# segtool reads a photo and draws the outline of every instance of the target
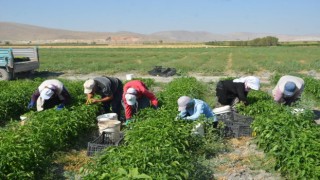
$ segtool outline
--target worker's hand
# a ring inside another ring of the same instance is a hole
[[[93,104],[99,102],[97,99],[88,99],[86,102],[87,106],[89,104]]]
[[[86,104],[87,105],[91,104],[92,102],[91,103],[92,99],[87,99]]]
[[[62,110],[64,108],[64,104],[61,104],[57,106],[56,110]]]
[[[33,108],[35,104],[34,101],[31,100],[27,107],[29,109]]]
[[[158,109],[158,106],[152,105],[152,108],[156,110]]]
[[[128,126],[132,121],[133,120],[130,119],[126,120],[125,125]]]
[[[96,99],[91,99],[91,102],[92,104],[100,102]]]

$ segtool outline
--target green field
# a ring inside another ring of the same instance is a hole
[[[84,104],[86,97],[83,93],[83,81],[62,80],[72,95],[74,103],[60,111],[53,109],[38,113],[27,110],[27,104],[33,91],[43,79],[37,78],[31,80],[1,81],[2,88],[0,110],[2,127],[0,133],[0,175],[0,179],[78,179],[111,179],[130,178],[134,175],[159,179],[211,179],[214,175],[215,179],[225,179],[220,172],[226,172],[230,170],[221,168],[230,166],[233,172],[236,168],[236,162],[249,168],[254,173],[263,171],[280,173],[284,179],[320,179],[319,156],[319,127],[313,121],[313,110],[319,110],[320,80],[304,76],[306,87],[300,102],[291,107],[275,104],[267,90],[273,88],[282,73],[294,74],[309,71],[319,72],[320,61],[318,47],[257,47],[182,48],[48,48],[40,47],[41,71],[76,73],[102,73],[107,74],[134,71],[142,74],[156,66],[176,67],[182,74],[199,73],[206,75],[227,75],[231,72],[257,73],[262,71],[277,72],[259,91],[250,92],[249,97],[250,104],[246,106],[241,105],[238,109],[240,113],[254,118],[253,127],[255,138],[243,140],[248,146],[255,142],[267,156],[252,156],[235,158],[232,147],[228,147],[229,142],[220,137],[223,124],[219,126],[218,131],[207,126],[205,139],[190,135],[190,131],[197,122],[191,122],[176,120],[177,108],[176,100],[183,94],[205,100],[211,107],[215,107],[215,82],[202,82],[193,77],[176,78],[168,83],[157,83],[152,79],[144,79],[150,90],[157,89],[156,95],[161,105],[157,111],[148,108],[138,114],[131,125],[122,129],[125,133],[125,139],[120,146],[108,148],[102,155],[91,158],[86,156],[88,142],[94,139],[92,131],[97,130],[96,117],[99,107],[94,105],[88,106]],[[29,117],[22,127],[18,119],[21,113]],[[297,107],[305,109],[304,113],[296,115],[291,110]],[[237,146],[235,152],[242,148]],[[229,151],[232,156],[224,154]],[[219,161],[214,159],[224,157]]]
[[[271,72],[288,73],[298,73],[302,71],[320,71],[320,47],[310,46],[308,47],[229,47],[207,48],[71,48],[40,48],[40,58],[41,62],[40,71],[64,72],[85,74],[94,72],[96,73],[113,74],[121,72],[136,72],[141,74],[145,74],[155,66],[161,66],[175,68],[184,75],[191,72],[206,75],[223,75],[228,72],[255,73],[263,70]]]

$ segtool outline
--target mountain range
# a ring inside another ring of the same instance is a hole
[[[9,22],[0,22],[0,44],[5,42],[16,43],[37,43],[41,44],[50,43],[92,43],[101,44],[124,43],[135,43],[170,42],[198,42],[221,41],[251,40],[256,38],[270,36],[277,37],[281,41],[320,41],[320,34],[310,35],[287,35],[283,34],[261,33],[237,32],[234,33],[220,34],[202,31],[163,31],[150,34],[142,34],[131,32],[96,32],[74,31],[59,29],[49,28],[25,24]]]

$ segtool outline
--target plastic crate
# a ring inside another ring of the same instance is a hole
[[[223,128],[223,133],[224,137],[236,138],[245,136],[249,137],[252,136],[252,130],[250,126],[251,125],[247,125],[239,124],[236,123],[232,125],[226,125],[224,129]]]
[[[253,123],[253,118],[248,116],[242,115],[237,113],[233,113],[233,121],[240,124],[251,125],[252,121]]]
[[[252,130],[250,126],[251,125],[239,125],[238,128],[237,132],[236,137],[243,137],[241,136],[251,137],[252,135]]]
[[[246,116],[233,112],[227,112],[229,113],[220,114],[217,116],[218,120],[224,123],[225,125],[225,127],[223,131],[223,135],[226,137],[232,137],[237,138],[243,136],[252,136],[252,130],[250,127],[251,123],[253,122],[253,118],[248,116]]]
[[[94,140],[92,142],[88,142],[87,152],[87,156],[92,156],[96,153],[100,152],[104,149],[110,146],[118,146],[121,141],[123,140],[124,136],[123,132],[120,132],[120,139],[116,142],[112,142],[110,138],[111,137],[111,133],[108,133],[104,132]]]
[[[216,114],[218,120],[229,120],[233,119],[233,112],[225,112],[227,113]]]

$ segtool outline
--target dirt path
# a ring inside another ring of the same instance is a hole
[[[85,80],[99,76],[110,76],[119,78],[121,80],[126,80],[126,74],[133,74],[134,79],[135,78],[150,78],[155,80],[155,82],[161,82],[166,83],[171,82],[174,78],[178,78],[182,76],[174,76],[166,77],[154,76],[132,72],[124,73],[118,73],[111,75],[94,73],[90,74],[82,74],[66,73],[44,72],[39,72],[33,75],[34,77],[51,78],[58,78],[74,80]],[[195,77],[197,80],[205,82],[217,82],[219,79],[227,77],[237,77],[248,76],[249,74],[238,73],[234,73],[232,70],[233,63],[232,62],[232,53],[230,53],[228,57],[228,64],[226,68],[226,70],[229,72],[223,73],[227,75],[217,76],[208,76],[197,73],[192,73],[191,71],[188,75],[188,76]],[[270,79],[273,75],[274,73],[263,70],[262,71],[255,73],[254,76],[256,76],[260,79],[261,83],[265,83],[268,84],[270,83]],[[320,73],[318,73],[313,71],[311,72],[303,72],[302,74],[310,75],[317,79],[320,79]]]
[[[232,64],[233,66],[232,60],[233,62],[232,57],[233,56],[231,52],[228,56],[227,65],[225,70],[225,74],[233,74],[232,69]]]
[[[61,74],[59,75],[52,75],[53,77],[58,78],[74,80],[85,80],[99,76],[102,74]],[[182,76],[176,76],[164,77],[147,75],[137,74],[133,74],[133,78],[150,78],[155,80],[155,82],[159,82],[166,83],[171,82],[173,79],[181,77]],[[219,79],[227,77],[229,76],[206,76],[195,73],[189,73],[189,76],[194,77],[198,80],[200,81],[207,82],[217,82]],[[266,74],[262,74],[261,77],[257,76],[260,78],[262,83],[269,83],[269,77],[273,74],[269,73],[264,73]],[[126,74],[124,73],[118,73],[110,76],[115,77],[116,77],[120,79],[121,80],[126,80]],[[239,77],[245,75],[238,75]]]
[[[211,163],[215,164],[214,169],[215,172],[214,177],[219,180],[272,180],[279,180],[283,179],[280,174],[272,170],[273,163],[274,163],[272,159],[267,159],[262,151],[258,150],[256,146],[251,137],[244,137],[240,138],[235,138],[228,140],[228,143],[231,147],[233,149],[229,152],[223,153],[212,159]]]

